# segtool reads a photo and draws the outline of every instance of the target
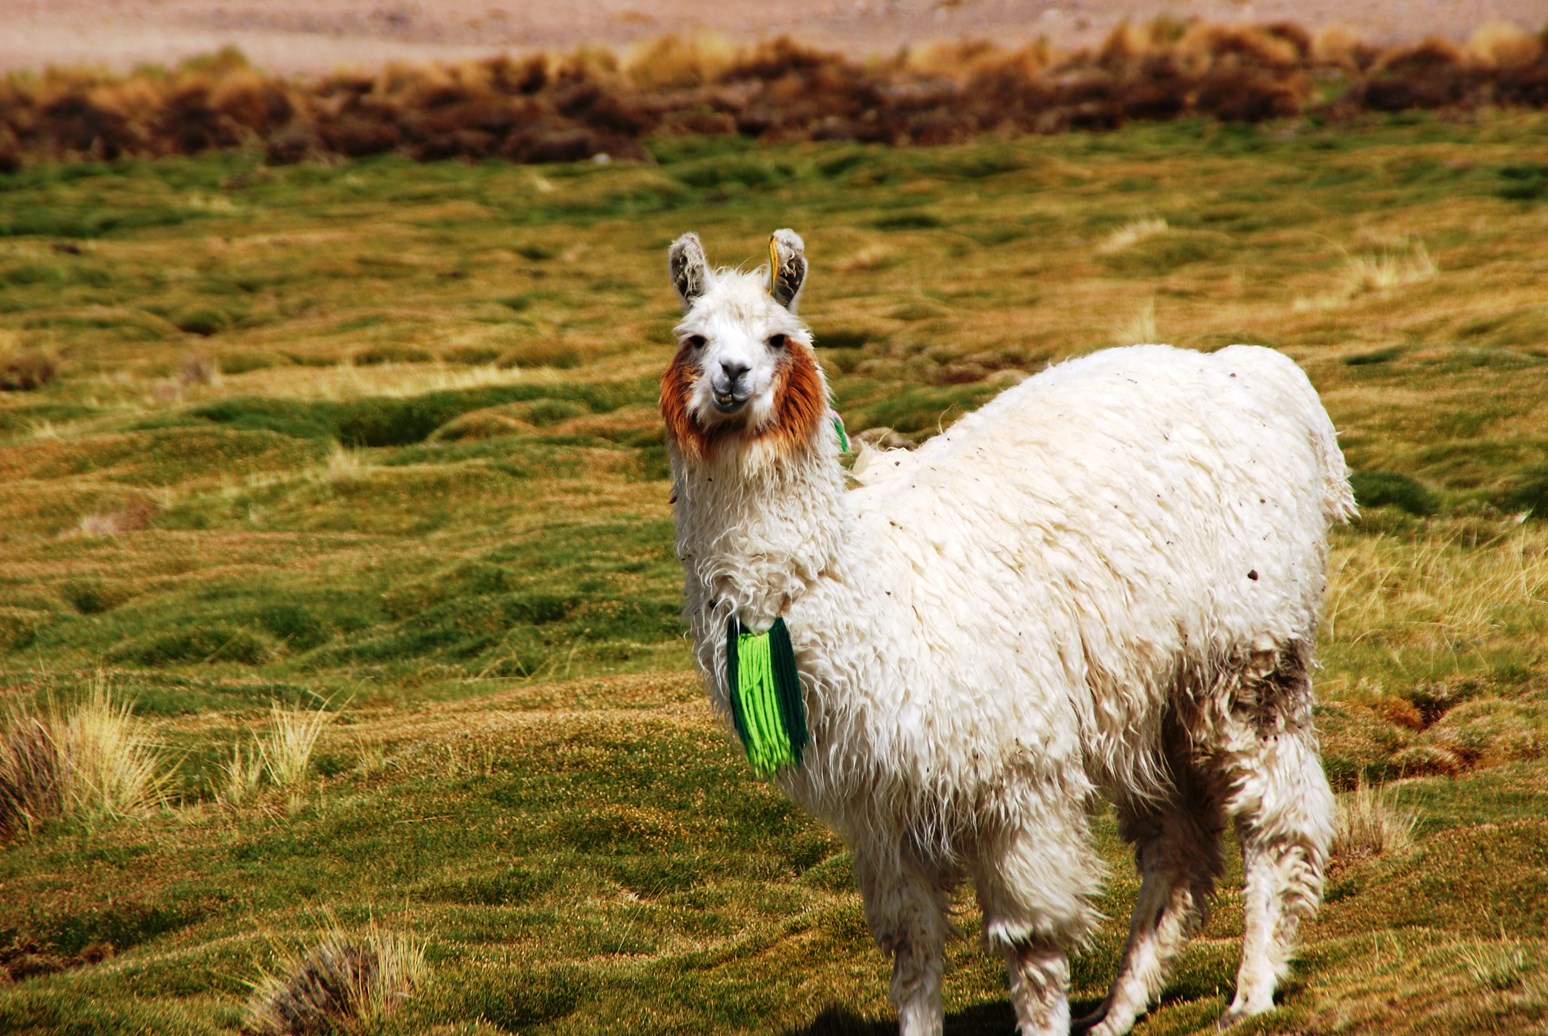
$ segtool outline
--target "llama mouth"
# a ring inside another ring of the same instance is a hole
[[[749,399],[749,395],[730,392],[723,393],[718,391],[712,393],[712,400],[715,410],[724,416],[734,414],[743,408]]]

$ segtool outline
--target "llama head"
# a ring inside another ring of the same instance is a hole
[[[660,402],[670,440],[691,459],[707,459],[726,447],[742,447],[762,454],[795,451],[809,443],[828,413],[827,385],[813,355],[811,333],[794,313],[807,268],[801,237],[784,228],[771,235],[769,269],[754,274],[708,267],[699,237],[689,232],[674,242],[669,251],[669,273],[683,303],[685,315],[675,330],[679,348],[661,383]]]

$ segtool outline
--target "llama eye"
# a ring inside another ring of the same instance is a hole
[[[784,348],[787,343],[787,335],[781,333],[777,333],[767,338],[767,343],[769,347],[776,350]]]
[[[707,339],[702,335],[695,334],[689,336],[684,340],[686,344],[695,350],[701,349],[705,346]]]

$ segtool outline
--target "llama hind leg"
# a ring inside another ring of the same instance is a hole
[[[1321,897],[1324,869],[1333,833],[1335,802],[1324,774],[1310,727],[1260,740],[1256,751],[1247,755],[1227,809],[1236,820],[1244,861],[1244,948],[1235,997],[1221,1021],[1222,1027],[1272,1009],[1275,989],[1287,970],[1300,921],[1316,912]]]
[[[870,929],[880,949],[892,959],[893,967],[890,996],[898,1012],[900,1036],[941,1036],[943,1025],[941,990],[944,942],[948,931],[944,885],[888,853],[881,861],[857,851],[855,857],[855,869]]]
[[[1119,833],[1136,847],[1136,864],[1142,876],[1142,886],[1132,914],[1129,936],[1119,971],[1104,1002],[1094,1014],[1080,1020],[1076,1030],[1096,1036],[1118,1036],[1127,1032],[1161,991],[1179,954],[1208,918],[1208,901],[1223,867],[1220,849],[1221,825],[1215,804],[1185,789],[1166,811],[1122,812]]]

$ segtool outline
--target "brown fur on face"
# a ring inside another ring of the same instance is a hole
[[[693,349],[684,344],[662,376],[659,399],[668,437],[690,460],[704,460],[713,456],[718,441],[739,436],[749,443],[768,442],[779,454],[793,453],[807,443],[829,410],[825,386],[810,347],[792,340],[787,346],[788,356],[776,374],[774,419],[759,429],[749,429],[736,422],[721,422],[705,427],[696,422],[689,411],[689,400],[702,369],[693,360]]]
[[[701,429],[689,414],[689,403],[695,382],[702,372],[700,367],[691,360],[692,348],[684,343],[662,376],[659,394],[659,404],[666,426],[668,441],[677,444],[685,455],[695,460],[700,460],[712,453],[715,430]]]

